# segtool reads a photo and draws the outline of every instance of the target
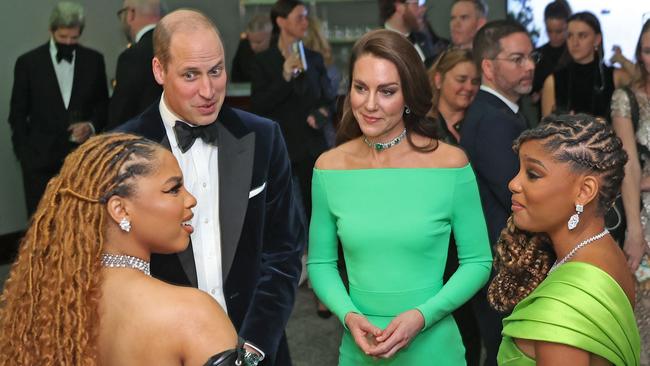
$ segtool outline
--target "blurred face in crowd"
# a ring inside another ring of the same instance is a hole
[[[646,31],[641,37],[641,60],[643,64],[643,66],[648,73],[650,73],[650,31]]]
[[[517,32],[500,39],[501,51],[493,60],[484,59],[482,63],[485,78],[490,81],[490,86],[494,88],[503,95],[513,102],[517,102],[520,97],[531,92],[532,88],[532,83],[535,66],[533,59],[533,47],[529,37],[526,33]]]
[[[350,103],[352,112],[363,134],[374,141],[387,141],[399,135],[404,129],[403,115],[405,108],[405,102],[400,78],[396,66],[391,62],[385,59],[377,57],[371,54],[366,54],[359,57],[354,63],[350,94]]]
[[[259,53],[268,49],[271,37],[271,31],[270,30],[266,31],[248,32],[247,34],[247,38],[254,53]]]
[[[426,4],[426,0],[407,0],[405,3],[409,12],[413,15],[415,20],[417,23],[417,29],[424,30],[426,26],[425,22],[426,22],[425,18],[427,9]]]
[[[485,23],[486,19],[480,16],[474,4],[468,1],[459,1],[454,4],[451,10],[450,29],[452,44],[458,47],[467,48],[471,48],[473,39],[476,33]]]
[[[122,26],[122,29],[126,37],[129,42],[133,42],[135,35],[133,34],[133,30],[131,24],[135,15],[135,9],[131,5],[129,1],[124,1],[122,8],[118,11],[118,15]]]
[[[178,31],[172,35],[170,46],[170,57],[167,65],[163,65],[158,58],[154,57],[153,68],[157,82],[163,86],[165,102],[172,112],[184,121],[194,125],[206,125],[214,122],[224,101],[227,80],[225,66],[224,52],[221,40],[215,31],[209,27],[188,31]]]
[[[54,42],[67,45],[74,45],[78,44],[81,33],[80,27],[70,27],[68,28],[58,28],[51,32]]]
[[[308,13],[306,7],[303,5],[298,5],[288,14],[286,18],[280,17],[276,17],[276,22],[284,35],[296,39],[302,39],[306,34],[308,27]]]
[[[411,31],[416,31],[420,29],[419,22],[420,24],[418,17],[420,16],[420,12],[417,0],[408,0],[402,4],[404,6],[403,19],[405,26]]]
[[[585,22],[579,20],[575,20],[568,23],[568,30],[567,47],[570,55],[575,62],[581,64],[585,64],[593,61],[595,52],[601,45],[602,37],[598,34]]]
[[[456,111],[463,111],[467,109],[476,95],[480,86],[480,78],[476,66],[471,62],[461,62],[454,66],[454,67],[442,76],[439,72],[435,76],[436,87],[440,90],[440,98],[439,103],[445,105],[450,109]]]
[[[545,20],[545,24],[547,35],[549,39],[549,44],[553,47],[560,47],[565,44],[567,37],[567,22],[562,19],[549,18]]]

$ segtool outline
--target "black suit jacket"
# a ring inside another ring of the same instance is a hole
[[[110,101],[108,119],[107,130],[112,129],[143,112],[148,107],[159,98],[162,92],[162,88],[155,80],[152,69],[153,49],[153,43],[152,39],[154,30],[152,29],[144,34],[140,40],[131,47],[123,51],[118,58],[116,70],[114,91]]]
[[[270,120],[239,110],[223,106],[216,122],[219,128],[218,141],[219,199],[222,263],[225,297],[229,316],[241,336],[259,346],[266,352],[268,360],[263,365],[274,365],[275,359],[288,359],[288,355],[277,357],[276,351],[293,307],[297,285],[301,271],[301,257],[306,239],[303,225],[298,215],[297,202],[293,196],[290,166],[284,142],[278,125]],[[151,272],[156,277],[175,284],[197,286],[197,277],[191,244],[184,252],[171,255],[153,255],[151,259]],[[142,114],[119,127],[118,131],[134,133],[162,143],[166,147],[170,147],[159,111],[159,103],[155,103]],[[249,192],[262,186],[266,187],[260,193],[249,199]]]
[[[465,114],[460,133],[460,144],[465,150],[468,155],[476,174],[483,208],[487,223],[489,236],[491,244],[495,244],[511,213],[511,193],[508,188],[508,183],[517,173],[519,169],[519,159],[512,149],[513,142],[526,128],[526,123],[523,117],[519,117],[502,101],[497,97],[481,89]]]
[[[104,128],[106,121],[108,94],[104,60],[102,55],[96,51],[79,45],[76,51],[72,91],[68,108],[66,109],[60,90],[50,53],[50,45],[49,41],[43,45],[20,56],[16,62],[14,72],[14,82],[11,99],[9,121],[12,131],[12,141],[16,155],[23,165],[36,169],[60,165],[65,157],[76,145],[69,141],[70,133],[67,129],[71,122],[91,120],[97,132]]]
[[[319,107],[328,107],[333,100],[330,83],[322,56],[318,53],[305,48],[305,57],[308,65],[307,70],[288,82],[283,79],[282,72],[284,59],[277,46],[277,38],[271,40],[271,47],[265,51],[256,54],[252,69],[251,102],[253,112],[269,118],[279,123],[285,136],[290,157],[292,162],[303,161],[314,161],[327,147],[322,129],[313,129],[306,122],[307,116]]]

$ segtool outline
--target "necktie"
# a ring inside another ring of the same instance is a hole
[[[197,138],[203,139],[206,143],[210,143],[216,146],[217,137],[218,136],[216,122],[203,126],[191,126],[186,123],[177,120],[173,129],[175,134],[178,145],[182,153],[184,153],[191,148]]]

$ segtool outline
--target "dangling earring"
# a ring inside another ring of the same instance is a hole
[[[120,229],[126,232],[130,232],[131,228],[131,224],[129,220],[125,217],[123,217],[120,221],[119,223]]]
[[[582,204],[576,204],[575,207],[576,213],[571,216],[568,222],[568,230],[572,230],[576,228],[580,220],[579,215],[583,212],[584,208]]]
[[[411,112],[411,111],[408,106],[405,106],[405,114],[410,114]]]

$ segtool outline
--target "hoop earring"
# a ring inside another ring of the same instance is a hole
[[[120,229],[126,232],[130,232],[131,228],[131,224],[129,220],[125,217],[124,217],[120,220],[119,225]]]
[[[576,204],[575,207],[576,213],[572,215],[568,221],[567,225],[569,230],[572,230],[576,228],[580,220],[579,215],[584,211],[584,207],[580,204]]]

